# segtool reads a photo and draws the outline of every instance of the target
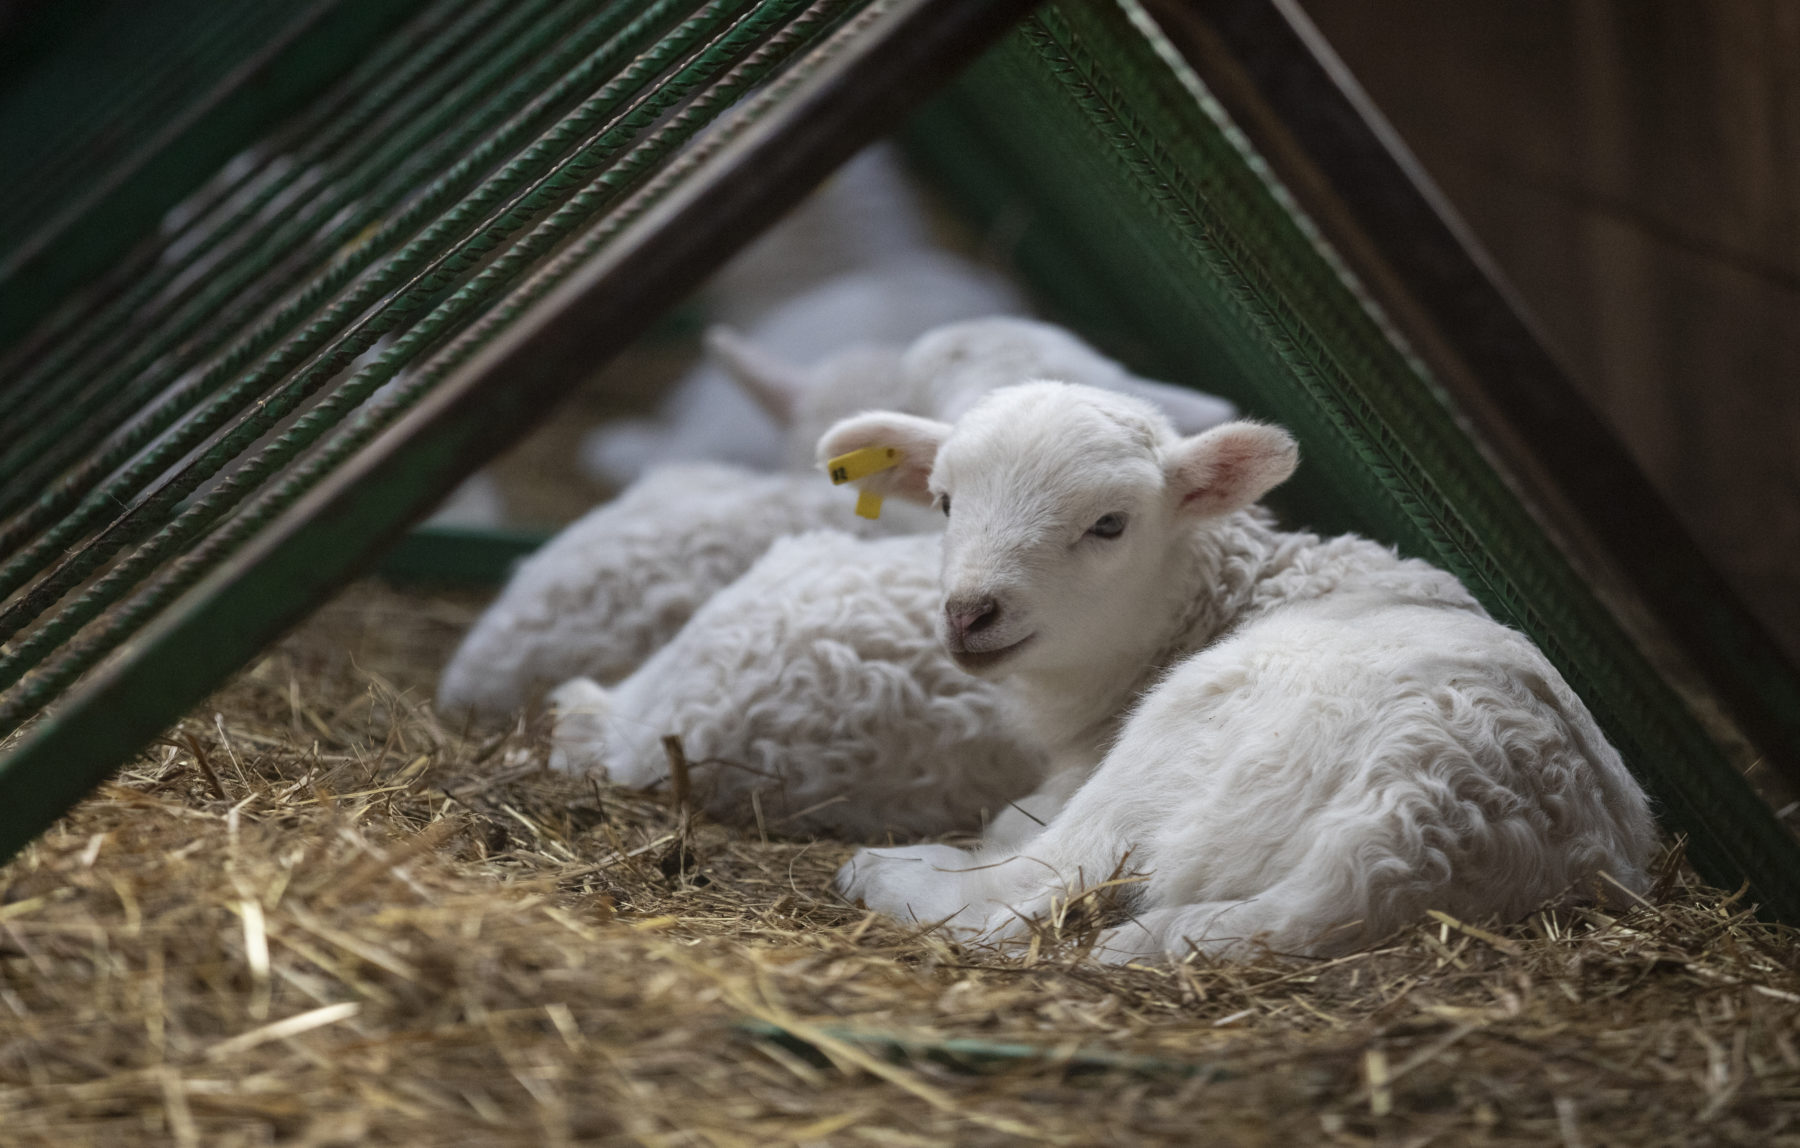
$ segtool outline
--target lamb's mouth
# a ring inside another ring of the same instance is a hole
[[[959,667],[967,671],[973,672],[990,668],[1011,657],[1035,638],[1035,634],[1031,634],[1007,646],[998,649],[977,651],[950,649],[950,654]]]

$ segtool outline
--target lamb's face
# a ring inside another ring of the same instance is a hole
[[[938,623],[945,646],[963,669],[984,675],[1075,666],[1141,628],[1133,622],[1155,598],[1171,536],[1171,504],[1159,447],[1173,438],[1154,413],[1114,396],[1091,402],[1073,388],[1044,385],[1011,388],[972,411],[942,444],[929,480],[930,495],[948,513],[942,580],[945,607]]]
[[[898,463],[861,479],[865,492],[933,502],[947,513],[940,629],[948,650],[965,669],[985,675],[1079,671],[1162,640],[1177,565],[1187,559],[1193,530],[1249,505],[1291,474],[1299,458],[1292,438],[1279,428],[1238,421],[1180,439],[1162,414],[1143,401],[1105,390],[1056,382],[1029,382],[992,391],[954,425],[894,412],[867,413],[839,422],[819,440],[820,462],[869,447],[890,448]]]

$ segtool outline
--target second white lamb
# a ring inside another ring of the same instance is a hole
[[[934,637],[938,539],[932,535],[865,540],[828,530],[780,540],[739,579],[702,606],[672,640],[615,689],[579,677],[554,690],[553,768],[596,772],[624,785],[648,788],[669,776],[663,736],[676,734],[694,767],[697,800],[713,817],[785,833],[820,832],[867,840],[889,834],[910,837],[979,828],[1043,781],[1043,754],[1011,733],[1000,689],[961,672]]]

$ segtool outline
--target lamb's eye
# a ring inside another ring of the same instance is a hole
[[[951,511],[951,499],[947,494],[941,497],[940,502],[941,508],[945,516],[949,518]]]
[[[1087,533],[1093,536],[1106,539],[1116,538],[1123,533],[1127,523],[1127,518],[1125,514],[1115,512],[1107,514],[1095,522]]]

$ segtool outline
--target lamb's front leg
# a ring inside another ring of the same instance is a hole
[[[860,849],[838,872],[835,883],[840,894],[871,909],[898,918],[934,924],[959,918],[970,905],[964,879],[974,862],[970,852],[938,843],[900,847]]]
[[[943,927],[948,933],[966,939],[997,940],[1024,932],[1025,920],[1045,910],[1061,885],[1043,864],[1021,854],[972,852],[944,845],[929,844],[894,848],[862,849],[840,869],[835,884],[844,897],[898,919]]]
[[[1053,761],[1053,770],[1035,792],[1014,802],[999,812],[982,835],[982,845],[989,855],[1001,850],[1021,850],[1042,834],[1084,784],[1094,769],[1093,761],[1076,758],[1069,761]]]
[[[1046,833],[1019,851],[990,848],[970,852],[942,845],[860,850],[839,872],[836,886],[846,898],[898,919],[936,926],[961,939],[995,942],[1027,936],[1031,922],[1049,913],[1059,900],[1066,900],[1114,874],[1131,852],[1127,841],[1093,841],[1092,835],[1061,833],[1054,823]],[[1089,838],[1079,842],[1068,841],[1070,837]],[[1070,849],[1072,843],[1088,847]]]

